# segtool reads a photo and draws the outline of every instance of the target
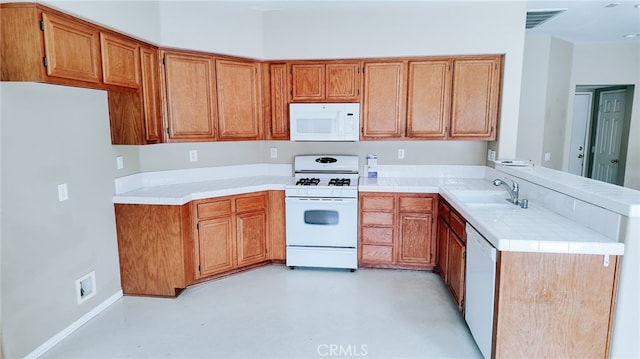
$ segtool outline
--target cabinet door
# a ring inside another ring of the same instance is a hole
[[[364,81],[362,121],[362,139],[400,138],[404,132],[405,114],[405,66],[403,62],[389,62],[379,63],[371,62],[364,65]]]
[[[322,101],[325,97],[325,64],[291,64],[292,86],[292,101],[311,101],[309,100]]]
[[[176,52],[164,52],[165,72],[165,84],[168,122],[169,130],[169,141],[210,141],[215,140],[217,118],[215,84],[215,63],[212,57],[204,55]]]
[[[234,256],[235,250],[234,246],[235,240],[235,231],[232,216],[227,216],[198,222],[199,263],[199,277],[204,277],[228,271],[234,268],[235,264]]]
[[[139,44],[135,42],[122,37],[102,32],[104,33],[100,33],[100,38],[102,57],[103,82],[106,84],[134,88],[140,87],[140,59]]]
[[[495,140],[499,102],[501,75],[501,58],[496,56],[491,58],[455,59],[454,64],[450,138],[455,139]]]
[[[415,61],[409,62],[408,96],[407,111],[407,121],[406,136],[412,138],[445,139],[450,116],[451,97],[450,93],[451,83],[451,60],[434,60],[432,61]]]
[[[430,265],[434,263],[432,226],[433,218],[432,214],[416,213],[399,213],[399,231],[397,261],[398,264],[420,265]]]
[[[144,118],[145,138],[145,142],[148,144],[158,143],[162,142],[163,135],[162,126],[162,104],[160,92],[160,72],[158,54],[157,50],[152,48],[142,47],[140,49],[142,81],[142,97]]]
[[[218,140],[255,140],[260,139],[262,133],[260,99],[257,63],[217,59],[216,64],[217,98],[218,102]]]
[[[443,218],[439,216],[437,223],[437,236],[436,243],[437,261],[436,259],[437,265],[436,270],[440,275],[445,283],[449,282],[447,276],[448,272],[448,243],[450,234],[450,230],[447,224]]]
[[[237,263],[239,267],[261,262],[267,260],[266,242],[267,234],[267,222],[266,213],[263,209],[262,211],[253,212],[238,214],[236,218],[237,224]]]
[[[330,63],[326,65],[326,78],[325,82],[326,86],[326,101],[350,101],[359,102],[359,93],[361,78],[359,63]]]
[[[447,279],[449,288],[460,311],[463,311],[464,281],[465,273],[465,253],[466,249],[464,243],[452,232],[449,233],[448,248],[448,268]]]
[[[44,40],[47,69],[47,75],[56,77],[93,83],[101,83],[101,70],[100,47],[99,31],[95,28],[51,14],[42,13],[44,28]]]
[[[289,125],[288,107],[289,103],[289,92],[290,94],[287,78],[286,64],[269,64],[269,74],[270,80],[269,84],[270,90],[270,118],[266,119],[270,122],[270,138],[274,140],[288,140],[290,136]]]
[[[269,233],[268,242],[268,251],[269,259],[279,261],[284,261],[286,257],[286,236],[285,219],[286,215],[285,210],[285,200],[284,191],[280,190],[276,191],[269,191],[268,223]]]

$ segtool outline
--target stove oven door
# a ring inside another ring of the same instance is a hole
[[[285,201],[286,205],[286,246],[344,247],[357,248],[357,216],[358,207],[356,198],[293,198],[287,197]]]

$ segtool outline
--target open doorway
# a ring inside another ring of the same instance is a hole
[[[568,172],[575,174],[623,186],[627,152],[632,102],[634,85],[618,85],[616,86],[577,86],[574,101],[574,108],[569,153]]]

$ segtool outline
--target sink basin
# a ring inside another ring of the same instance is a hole
[[[455,190],[451,193],[456,196],[462,202],[472,207],[483,207],[489,209],[505,209],[518,208],[506,200],[509,195],[501,191],[461,190]]]

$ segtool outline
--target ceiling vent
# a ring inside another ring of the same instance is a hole
[[[566,7],[565,9],[561,9],[531,10],[527,10],[526,25],[526,29],[530,29],[534,28],[556,16],[561,13],[567,10]]]

